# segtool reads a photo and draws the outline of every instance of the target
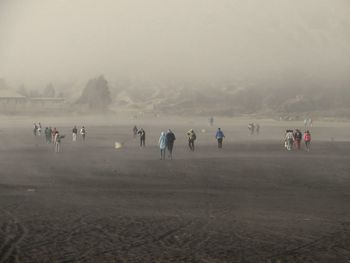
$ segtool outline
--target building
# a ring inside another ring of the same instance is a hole
[[[26,97],[21,95],[14,91],[10,89],[4,88],[0,88],[0,112],[16,111],[19,109],[24,107],[27,101]]]

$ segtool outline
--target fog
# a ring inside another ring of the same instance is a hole
[[[241,1],[235,0],[147,0],[103,0],[99,1],[85,0],[32,0],[28,1],[10,0],[0,0],[0,77],[5,79],[14,86],[24,83],[32,85],[44,85],[49,82],[66,81],[74,82],[83,81],[99,74],[105,74],[107,79],[129,78],[136,81],[169,82],[197,81],[212,83],[223,81],[262,79],[295,71],[305,72],[313,78],[346,78],[346,69],[350,67],[350,3],[345,0],[270,0],[266,1],[256,0]]]

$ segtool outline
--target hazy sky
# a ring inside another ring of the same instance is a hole
[[[306,72],[313,76],[340,76],[350,69],[350,1],[344,0],[95,0],[0,0],[0,77],[15,85],[26,83],[43,85],[51,81],[85,80],[103,73],[109,79],[115,80],[120,77],[126,77],[138,80],[163,81],[177,81],[188,80],[213,82],[223,80],[262,77],[267,77],[295,70]]]

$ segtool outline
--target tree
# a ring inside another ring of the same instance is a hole
[[[97,78],[89,80],[84,89],[81,96],[78,101],[78,103],[85,103],[89,105],[90,109],[101,110],[106,109],[108,106],[112,101],[110,91],[108,86],[108,82],[105,79],[103,75],[102,75]]]
[[[55,97],[55,92],[56,94],[54,87],[52,83],[50,83],[50,85],[49,83],[43,91],[43,97],[53,97],[51,98]]]

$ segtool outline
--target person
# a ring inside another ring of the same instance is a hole
[[[213,126],[214,122],[214,117],[211,116],[209,119],[209,125],[212,126]]]
[[[160,158],[161,160],[165,160],[165,155],[167,143],[166,136],[165,132],[161,132],[161,134],[159,140],[160,154],[161,154]]]
[[[222,145],[223,139],[225,136],[223,132],[222,133],[221,128],[218,128],[217,132],[216,133],[216,137],[218,144],[218,148],[222,148]]]
[[[296,145],[296,147],[299,151],[301,148],[302,134],[300,130],[299,129],[295,129],[294,136],[294,141]]]
[[[33,135],[36,136],[37,136],[38,125],[37,127],[36,123],[34,123],[33,126]]]
[[[54,138],[55,152],[58,153],[60,152],[61,138],[62,138],[57,130],[56,130]]]
[[[254,123],[250,123],[248,126],[248,128],[250,132],[251,136],[252,134],[253,136],[255,129]]]
[[[51,143],[52,143],[52,129],[50,126],[48,130],[48,136],[47,134],[48,138],[48,142]]]
[[[304,134],[304,140],[306,148],[306,149],[309,153],[310,149],[311,137],[311,135],[309,130],[307,130]]]
[[[52,130],[51,136],[51,140],[53,144],[54,142],[54,141],[57,129],[56,128],[55,126]]]
[[[259,135],[260,131],[260,126],[257,122],[256,127],[256,134]]]
[[[50,143],[51,139],[50,141],[51,137],[51,133],[48,127],[46,127],[44,132],[45,134],[45,139],[46,143]]]
[[[308,120],[306,117],[304,120],[304,128],[307,129],[308,124]]]
[[[145,140],[146,136],[145,132],[143,128],[141,128],[137,133],[139,134],[140,138],[140,147],[145,147]]]
[[[293,143],[294,141],[293,130],[286,130],[285,141],[285,146],[288,151],[291,151],[292,149]]]
[[[195,149],[194,141],[196,140],[196,135],[193,129],[191,129],[187,132],[188,140],[188,144],[191,151],[194,151]]]
[[[82,139],[84,143],[86,135],[86,130],[84,126],[83,125],[80,131],[81,136],[82,134]]]
[[[42,127],[40,121],[38,124],[37,131],[39,136],[41,136]]]
[[[313,121],[312,118],[309,118],[309,126],[311,129],[313,125]]]
[[[77,139],[77,133],[78,131],[76,126],[74,126],[74,128],[72,130],[72,140],[74,143]]]
[[[167,146],[169,154],[169,157],[172,161],[172,154],[174,143],[174,142],[176,139],[175,134],[169,129],[166,135],[167,142]]]
[[[137,134],[138,130],[136,124],[133,128],[133,137],[135,138]]]

